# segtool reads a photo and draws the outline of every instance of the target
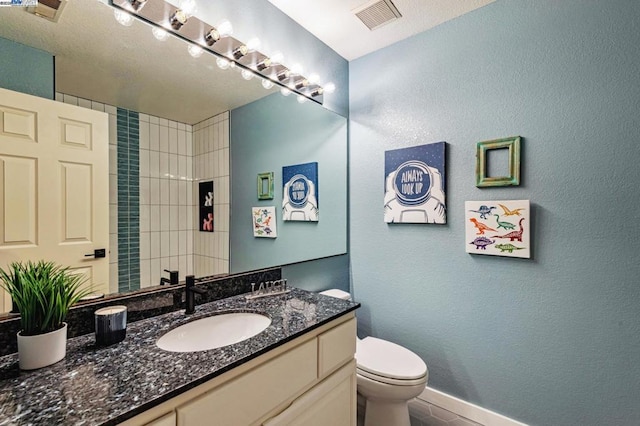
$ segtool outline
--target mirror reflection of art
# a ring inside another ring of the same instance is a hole
[[[531,213],[529,200],[503,200],[499,201],[465,201],[465,243],[466,253],[525,258],[530,258],[531,241],[530,236],[530,223]]]
[[[276,221],[276,210],[275,206],[271,206],[267,207],[252,207],[252,211],[253,233],[254,237],[273,238],[277,238]]]
[[[270,200],[274,198],[274,172],[265,172],[257,174],[258,199],[261,200]]]
[[[199,182],[199,230],[202,232],[214,232],[214,188],[213,181]]]
[[[385,153],[385,183],[384,206],[384,222],[389,223],[427,223],[446,224],[445,185],[445,141],[418,146],[387,151]]]
[[[308,221],[317,222],[319,218],[318,191],[318,162],[308,163],[283,167],[283,221]]]

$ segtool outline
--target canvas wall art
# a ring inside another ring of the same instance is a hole
[[[253,233],[254,237],[273,238],[277,238],[276,217],[276,210],[275,206],[271,206],[267,207],[252,207],[252,213]]]
[[[431,223],[446,224],[445,175],[445,141],[418,146],[387,151],[385,153],[385,182],[384,205],[384,222],[389,223]]]
[[[213,181],[204,181],[199,183],[199,230],[202,232],[214,232],[214,209],[213,205],[214,199],[214,185]]]
[[[308,221],[317,222],[319,218],[318,177],[318,162],[308,163],[283,167],[283,211],[282,215],[284,221]]]
[[[466,253],[525,258],[530,258],[531,241],[530,236],[530,224],[531,212],[529,200],[504,200],[500,201],[465,201],[465,245]]]

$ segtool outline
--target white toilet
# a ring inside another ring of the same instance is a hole
[[[365,426],[410,426],[408,406],[408,401],[420,395],[425,388],[428,378],[427,366],[421,358],[411,351],[397,344],[373,337],[367,337],[357,340],[356,350],[357,370],[357,392],[366,399],[365,420]],[[339,289],[332,289],[319,293],[321,294],[347,300],[351,299],[350,294]]]

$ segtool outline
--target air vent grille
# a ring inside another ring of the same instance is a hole
[[[401,17],[402,16],[391,0],[379,0],[365,5],[353,11],[355,14],[370,30],[376,29]]]
[[[37,6],[28,7],[26,12],[32,13],[38,16],[54,22],[57,22],[63,9],[65,5],[67,0],[38,0]]]

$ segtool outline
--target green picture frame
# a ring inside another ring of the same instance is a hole
[[[514,136],[506,138],[479,142],[477,143],[476,162],[476,187],[482,187],[515,186],[520,186],[520,154],[521,136]],[[488,151],[497,149],[508,149],[508,176],[487,176],[488,168],[487,163]]]
[[[274,172],[266,172],[257,174],[257,186],[258,200],[272,200],[274,197]]]

